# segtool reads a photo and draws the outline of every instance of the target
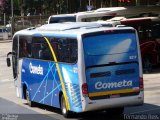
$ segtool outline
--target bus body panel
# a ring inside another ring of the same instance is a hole
[[[98,67],[90,68],[86,70],[86,75],[88,86],[89,95],[90,99],[98,99],[99,95],[100,96],[104,98],[112,97],[112,95],[116,94],[120,96],[121,96],[121,93],[124,97],[124,95],[128,95],[129,92],[131,95],[136,92],[138,95],[139,91],[139,85],[140,87],[139,79],[139,75],[138,64],[136,63],[129,63],[131,64],[127,64],[108,66]]]
[[[15,79],[14,84],[16,88],[16,93],[17,97],[22,98],[23,98],[23,94],[21,93],[23,93],[23,89],[21,88],[23,88],[21,82],[22,84],[22,79],[21,74],[23,59],[18,59],[18,66],[17,67],[18,73],[21,73],[19,74],[17,74],[17,77]]]
[[[117,32],[113,30],[112,32],[108,33],[105,31],[96,35],[92,34],[87,35],[83,35],[82,39],[84,52],[84,63],[82,62],[81,64],[85,64],[85,70],[80,74],[85,78],[81,78],[84,83],[87,83],[88,89],[88,97],[84,97],[83,108],[84,111],[96,110],[115,107],[124,107],[127,105],[137,105],[143,103],[143,92],[140,88],[140,79],[142,76],[141,62],[139,62],[140,58],[139,47],[139,43],[138,38],[135,31],[131,31],[127,33],[125,32]],[[105,49],[104,46],[108,46]]]
[[[116,97],[108,99],[92,100],[86,98],[83,102],[83,111],[87,111],[100,110],[104,110],[112,108],[124,107],[131,106],[135,106],[142,105],[144,101],[144,93],[142,92],[139,93],[141,94],[134,96],[120,97]]]
[[[22,84],[27,84],[31,99],[31,100],[39,103],[48,105],[60,108],[59,97],[60,91],[62,91],[62,89],[58,73],[56,66],[56,63],[52,62],[41,61],[39,60],[24,59],[22,67],[22,80],[23,80]],[[60,69],[63,79],[67,93],[67,94],[71,108],[72,111],[81,111],[81,103],[79,86],[77,68],[78,70],[76,63],[75,65],[63,64],[59,64]]]

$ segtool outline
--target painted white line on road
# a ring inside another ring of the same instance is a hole
[[[0,80],[1,83],[10,82],[14,80],[11,79],[2,79],[4,80]]]
[[[10,86],[9,89],[14,89],[16,87],[14,86]]]
[[[158,110],[160,110],[160,108],[154,108],[156,109],[152,109],[141,111],[139,111],[131,113],[129,114],[136,114],[146,112]]]

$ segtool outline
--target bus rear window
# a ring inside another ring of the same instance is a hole
[[[92,36],[84,38],[83,41],[84,48],[85,54],[90,55],[102,55],[113,54],[117,54],[122,53],[135,51],[137,43],[136,42],[136,38],[135,33],[119,33],[115,34],[108,34],[96,36]]]

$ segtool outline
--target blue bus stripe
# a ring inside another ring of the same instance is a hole
[[[33,98],[32,97],[32,101],[33,101],[37,94],[40,88],[45,80],[49,73],[52,69],[55,64],[54,64],[50,67],[49,68],[47,74],[45,76],[42,81],[35,94]]]
[[[44,94],[44,98],[46,94],[47,83],[48,77],[47,75],[47,77],[46,82],[44,88],[45,86]],[[44,105],[44,101],[43,99],[43,103]]]
[[[41,100],[40,100],[39,104],[40,103],[45,99],[51,94],[60,86],[62,85],[60,84],[47,95]]]
[[[54,80],[56,82],[55,76],[56,74],[56,69],[53,75],[53,71],[51,70],[52,75],[54,79],[53,82],[53,89],[55,85],[54,83]],[[53,99],[53,94],[52,92],[51,103],[52,106],[53,102],[52,104]],[[57,87],[58,85],[59,84],[56,85]]]
[[[54,78],[56,85],[58,85],[57,80],[55,78],[56,70],[54,74],[53,73],[52,69],[51,71],[52,75]],[[59,88],[58,88],[59,90],[61,89]]]

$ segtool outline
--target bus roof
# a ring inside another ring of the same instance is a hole
[[[139,23],[146,24],[147,21],[147,23],[150,22],[148,23],[155,22],[160,22],[160,17],[146,17],[132,18],[119,17],[115,17],[109,20],[107,20],[107,22],[112,21],[118,21],[122,23],[133,23],[138,24]]]
[[[160,6],[155,5],[151,6],[137,6],[121,7],[112,7],[104,8],[100,8],[94,11],[99,12],[107,12],[105,13],[112,12],[114,13],[118,16],[129,16],[129,17],[134,15],[138,15],[142,16],[145,15],[146,17],[147,13],[149,17],[150,15],[154,16],[152,15],[156,16],[160,15]]]
[[[103,31],[111,30],[122,29],[134,29],[130,27],[119,27],[121,28],[115,27],[103,27],[101,24],[92,22],[74,22],[72,23],[63,23],[47,24],[37,28],[30,28],[16,32],[15,35],[17,34],[28,35],[40,34],[43,35],[55,35],[59,36],[58,35],[62,36],[75,37],[80,34],[80,35],[82,34],[94,32]]]
[[[86,11],[74,13],[68,14],[63,14],[55,15],[51,15],[52,17],[56,16],[57,17],[64,17],[67,16],[65,17],[70,16],[83,15],[81,16],[85,15],[89,15],[97,13],[96,14],[106,13],[107,12],[105,11],[97,11],[93,10],[91,11]],[[108,14],[106,14],[106,15],[107,15]]]
[[[106,14],[106,11],[102,11],[102,12],[100,11],[98,12],[94,10],[92,11],[87,11],[70,14],[67,14],[53,15],[48,18],[48,24],[53,23],[65,22],[69,21],[74,22],[80,22],[83,20],[81,19],[89,18],[93,18],[98,17],[96,18],[101,17],[108,17],[106,16],[110,17],[114,17],[116,15],[111,12],[107,12]]]

